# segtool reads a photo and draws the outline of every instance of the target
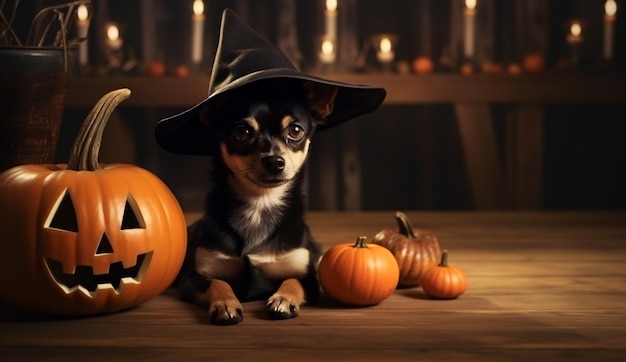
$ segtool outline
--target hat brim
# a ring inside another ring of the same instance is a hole
[[[338,92],[334,104],[333,112],[326,118],[325,122],[318,126],[318,130],[325,130],[340,124],[350,119],[375,110],[381,105],[386,95],[385,88],[362,85],[358,85],[329,80],[286,68],[273,68],[251,73],[235,80],[211,94],[203,101],[188,110],[158,122],[155,128],[155,137],[158,144],[167,151],[181,154],[194,155],[208,155],[213,147],[209,143],[209,128],[200,121],[199,112],[205,108],[210,112],[206,115],[210,118],[213,107],[207,107],[219,96],[247,84],[266,79],[284,78],[289,79],[298,79],[338,87]]]

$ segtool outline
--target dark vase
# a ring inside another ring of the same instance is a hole
[[[75,61],[75,53],[59,48],[25,47],[8,47],[0,47],[0,109],[0,173],[17,165],[28,164],[53,163],[62,118],[67,79]]]

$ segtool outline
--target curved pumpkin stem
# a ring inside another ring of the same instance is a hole
[[[67,166],[67,170],[81,170],[94,171],[100,169],[98,158],[102,140],[102,134],[112,112],[121,102],[130,96],[131,91],[125,87],[108,93],[103,96],[92,109],[86,118],[73,144]]]
[[[415,234],[412,226],[409,219],[404,213],[400,212],[396,212],[395,217],[398,224],[399,232],[401,234],[412,239],[416,239],[417,238]]]
[[[355,245],[352,247],[359,248],[366,248],[368,247],[366,241],[367,238],[364,236],[359,236],[356,241]]]
[[[447,250],[443,250],[441,258],[441,261],[439,265],[437,266],[442,267],[448,267],[448,263],[447,259],[448,255],[448,251]]]

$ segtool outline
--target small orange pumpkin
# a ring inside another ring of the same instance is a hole
[[[395,216],[398,226],[398,230],[384,229],[375,235],[373,243],[383,246],[391,251],[396,259],[400,269],[399,287],[411,287],[418,286],[421,278],[424,272],[431,267],[436,265],[441,257],[441,250],[437,237],[429,231],[420,229],[414,229],[411,225],[409,218],[403,212],[397,212]]]
[[[533,74],[539,74],[543,72],[546,67],[546,63],[544,55],[536,52],[533,52],[528,54],[522,59],[522,63],[521,67],[526,73]]]
[[[366,237],[360,235],[355,244],[348,243],[335,245],[325,252],[318,266],[318,273],[320,285],[326,294],[333,299],[342,303],[357,306],[366,306],[378,304],[390,296],[396,288],[399,278],[399,271],[397,263],[391,252],[382,246],[366,243]]]
[[[35,312],[62,315],[89,315],[114,312],[135,306],[159,294],[171,285],[182,263],[186,247],[186,222],[181,208],[175,197],[163,182],[151,173],[134,165],[118,164],[98,164],[98,155],[104,126],[116,105],[131,94],[127,88],[105,94],[89,114],[75,141],[67,164],[24,165],[15,167],[0,174],[0,227],[2,234],[0,241],[0,304]]]
[[[420,75],[429,74],[433,72],[435,67],[433,60],[427,56],[420,56],[415,58],[412,64],[412,68],[414,73]]]
[[[467,288],[467,279],[465,273],[460,269],[447,263],[448,254],[447,250],[443,250],[442,256],[440,264],[431,268],[425,272],[421,281],[421,285],[424,291],[429,295],[438,299],[453,299],[463,294]]]

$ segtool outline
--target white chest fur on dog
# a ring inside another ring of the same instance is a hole
[[[264,241],[274,230],[267,225],[274,225],[274,218],[280,218],[284,204],[284,198],[288,190],[292,186],[290,182],[275,188],[266,189],[258,188],[256,194],[245,197],[246,203],[228,219],[235,231],[236,229],[240,236],[245,242],[244,250],[249,250],[253,249]]]
[[[253,266],[259,269],[267,276],[272,279],[284,279],[293,277],[298,278],[303,277],[307,272],[307,267],[309,263],[309,250],[302,248],[297,248],[279,255],[269,254],[252,254],[247,256]]]
[[[281,254],[250,254],[246,256],[253,267],[259,270],[269,278],[279,280],[293,277],[298,278],[302,277],[306,274],[309,261],[309,251],[304,248],[297,248]],[[230,280],[238,278],[244,272],[244,258],[237,256],[231,256],[201,247],[198,247],[195,254],[196,258],[196,271],[208,279],[213,279]]]

